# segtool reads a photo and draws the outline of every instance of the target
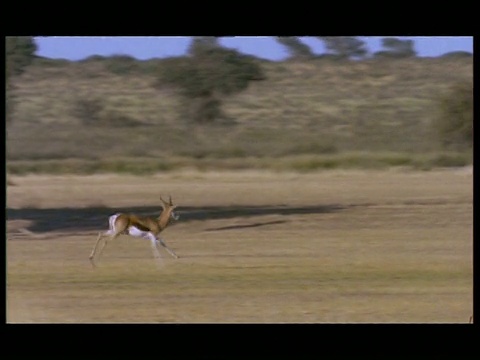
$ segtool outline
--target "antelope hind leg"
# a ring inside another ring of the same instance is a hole
[[[94,259],[97,248],[100,241],[103,237],[109,235],[108,232],[100,232],[98,235],[97,240],[95,244],[89,257],[90,260],[93,266],[95,266]]]
[[[98,257],[100,257],[106,245],[109,240],[113,240],[117,238],[120,234],[116,233],[111,236],[106,238],[98,254]]]

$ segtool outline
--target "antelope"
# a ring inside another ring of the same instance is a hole
[[[177,259],[179,257],[165,243],[158,235],[170,224],[171,220],[178,220],[179,216],[174,211],[177,205],[173,205],[171,195],[168,202],[167,202],[160,196],[163,210],[157,219],[149,217],[141,217],[133,214],[117,213],[109,217],[109,230],[105,232],[99,232],[96,243],[89,257],[92,264],[95,268],[95,255],[101,239],[105,237],[110,237],[105,240],[98,254],[100,256],[109,239],[113,240],[122,234],[134,237],[144,238],[150,240],[154,258],[158,260],[161,256],[158,250],[158,244],[162,245],[169,253],[173,257]]]

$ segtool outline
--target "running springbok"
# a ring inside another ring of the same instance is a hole
[[[132,214],[117,213],[109,217],[109,230],[105,232],[100,232],[95,245],[91,253],[89,258],[93,266],[95,266],[95,256],[100,240],[104,237],[108,237],[112,240],[123,234],[147,239],[151,241],[154,258],[157,259],[161,257],[157,247],[159,243],[175,258],[179,258],[165,243],[158,235],[170,224],[171,220],[178,220],[179,216],[173,211],[177,206],[172,203],[171,195],[169,198],[169,202],[167,202],[160,197],[162,204],[163,210],[158,218],[154,219],[150,217],[142,217]],[[100,250],[98,256],[100,256],[109,239],[107,238]]]

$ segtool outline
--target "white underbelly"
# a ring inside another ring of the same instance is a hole
[[[139,229],[134,226],[130,226],[127,230],[128,231],[128,235],[141,238],[150,239],[150,233],[146,231],[143,231]]]

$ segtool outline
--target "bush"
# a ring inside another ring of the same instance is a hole
[[[308,141],[296,144],[291,147],[287,149],[286,154],[333,154],[338,152],[337,148],[333,142],[326,140],[316,142]]]
[[[469,159],[463,154],[453,153],[449,154],[445,153],[447,154],[439,154],[434,157],[431,161],[432,165],[438,167],[461,167],[469,165]]]
[[[6,85],[5,107],[5,111],[6,123],[7,125],[11,123],[13,118],[14,110],[16,105],[17,99],[15,95],[15,87],[11,82],[7,82]]]
[[[100,116],[96,125],[108,126],[125,127],[135,127],[143,125],[143,124],[130,116],[119,112],[115,110],[108,110]]]
[[[115,55],[108,58],[105,62],[105,68],[110,72],[117,75],[122,75],[129,74],[135,72],[139,70],[139,62],[134,58],[130,56],[126,55]]]
[[[81,97],[75,99],[73,105],[71,112],[72,116],[79,119],[83,124],[88,125],[95,125],[99,124],[100,120],[100,113],[103,109],[104,105],[101,99],[92,97]]]
[[[196,101],[192,101],[197,104],[194,109],[194,114],[192,118],[198,123],[201,124],[210,123],[222,116],[221,103],[219,100],[212,98],[208,97],[206,98],[202,98]]]
[[[437,118],[434,122],[434,126],[443,147],[448,148],[452,148],[460,150],[471,148],[473,144],[473,84],[469,82],[459,83],[452,86],[446,94],[439,99],[439,114]]]
[[[469,52],[465,51],[453,51],[455,52],[450,52],[446,53],[441,56],[443,58],[455,59],[464,58],[473,58],[473,54]]]

